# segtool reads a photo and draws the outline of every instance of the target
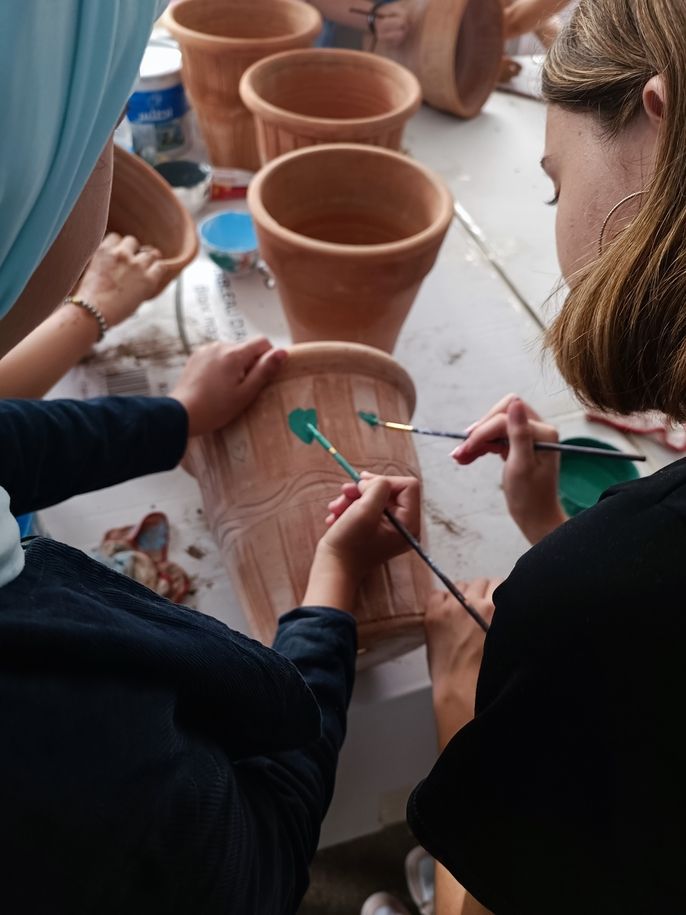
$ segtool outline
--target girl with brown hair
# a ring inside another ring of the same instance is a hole
[[[479,632],[440,599],[429,612],[429,644],[439,725],[452,721],[451,739],[435,767],[409,800],[409,820],[420,841],[478,900],[497,915],[686,913],[686,749],[682,719],[686,696],[686,573],[686,461],[680,461],[651,476],[608,491],[596,506],[567,521],[557,500],[557,458],[533,451],[533,440],[556,437],[517,397],[509,396],[489,412],[454,456],[461,465],[501,448],[492,440],[508,435],[503,483],[511,515],[534,545],[492,597],[495,610],[479,673],[475,717],[466,724],[464,685],[477,668]],[[678,421],[686,420],[686,4],[681,0],[582,0],[546,59],[542,85],[549,107],[544,168],[554,184],[559,258],[570,294],[548,333],[548,343],[564,376],[583,402],[621,413],[659,409]],[[479,596],[484,612],[492,605],[487,582]]]

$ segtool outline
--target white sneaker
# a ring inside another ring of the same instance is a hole
[[[435,861],[422,847],[416,847],[409,852],[405,860],[405,873],[409,894],[422,915],[433,915],[434,911],[435,883]]]
[[[398,900],[394,897],[384,892],[380,892],[373,895],[366,900],[361,909],[360,915],[410,915],[406,907]]]

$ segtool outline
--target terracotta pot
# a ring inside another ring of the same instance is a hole
[[[269,163],[254,179],[247,193],[263,256],[274,275],[294,341],[341,340],[365,343],[391,352],[423,280],[433,266],[454,212],[450,193],[440,179],[424,167],[396,152],[369,146],[339,144],[316,146],[289,153]]]
[[[294,346],[283,370],[241,418],[219,433],[191,441],[186,464],[200,484],[207,517],[254,636],[270,644],[280,615],[299,605],[303,597],[315,547],[324,530],[328,504],[348,477],[318,444],[306,445],[288,429],[288,415],[296,408],[317,408],[319,426],[355,467],[381,473],[419,476],[419,464],[411,437],[366,425],[356,416],[359,409],[409,420],[415,404],[415,388],[408,374],[390,357],[371,348],[349,344],[323,343]],[[369,576],[363,585],[356,609],[362,666],[400,655],[423,641],[423,615],[431,585],[430,572],[415,554],[404,554]]]
[[[496,85],[500,71],[504,45],[502,0],[408,0],[412,3],[410,32],[408,38],[400,48],[391,48],[381,43],[377,44],[376,51],[405,65],[416,74],[422,87],[424,101],[437,108],[467,119],[478,114]]]
[[[283,52],[256,63],[244,74],[240,86],[241,99],[255,116],[259,154],[263,163],[292,150],[321,143],[342,142],[365,143],[396,149],[400,147],[405,124],[421,105],[421,89],[417,80],[408,70],[391,61],[358,51],[322,49]]]
[[[155,295],[159,294],[196,256],[198,249],[198,240],[195,224],[189,213],[177,199],[168,183],[140,158],[115,145],[113,183],[107,230],[123,235],[134,235],[142,244],[158,248],[162,253],[163,278]]]
[[[309,47],[320,32],[322,23],[320,14],[313,6],[301,0],[182,0],[167,10],[165,25],[180,44],[183,54],[183,75],[185,86],[191,98],[213,165],[257,170],[259,163],[253,117],[240,101],[239,84],[242,74],[250,65],[264,57],[285,50]]]

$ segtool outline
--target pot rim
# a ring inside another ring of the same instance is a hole
[[[130,172],[137,171],[144,175],[156,188],[157,192],[163,194],[175,208],[182,220],[184,227],[182,246],[176,256],[162,258],[158,263],[164,268],[166,273],[173,276],[177,274],[189,264],[196,256],[199,250],[199,241],[195,222],[187,209],[183,206],[174,193],[170,185],[146,162],[140,157],[114,144],[114,169],[118,163]]]
[[[454,217],[454,200],[445,182],[436,173],[401,153],[381,147],[349,143],[329,143],[302,148],[285,154],[269,162],[258,172],[249,185],[247,197],[248,205],[258,227],[269,232],[278,239],[297,244],[299,248],[320,254],[327,253],[333,255],[353,255],[360,259],[375,258],[385,254],[394,255],[415,250],[445,234],[450,226]],[[377,156],[399,161],[420,173],[436,190],[441,198],[439,214],[428,227],[413,235],[396,241],[365,245],[344,244],[319,240],[298,233],[281,225],[268,211],[262,201],[261,189],[274,172],[293,159],[330,154],[336,152],[353,152],[360,155]]]
[[[413,379],[404,367],[388,353],[375,347],[359,343],[344,341],[319,341],[293,344],[286,348],[289,357],[272,381],[277,384],[282,380],[287,380],[309,374],[316,370],[317,364],[321,364],[323,370],[332,371],[332,358],[339,357],[341,361],[341,370],[349,374],[365,374],[375,378],[382,378],[396,385],[407,400],[410,417],[414,412],[416,401],[416,389]],[[371,371],[370,362],[374,364],[376,371]]]
[[[422,101],[422,91],[418,79],[406,67],[391,60],[363,51],[344,49],[311,48],[282,51],[254,63],[246,71],[240,80],[239,91],[242,101],[255,115],[293,124],[299,126],[313,125],[324,128],[351,127],[386,127],[392,122],[406,120],[418,110]],[[359,64],[374,64],[377,70],[384,70],[397,80],[401,80],[409,96],[403,103],[382,114],[357,118],[334,118],[305,115],[271,103],[258,93],[254,84],[256,78],[263,71],[287,59],[295,65],[322,62],[351,62]]]
[[[207,50],[231,49],[235,51],[242,49],[247,52],[281,46],[286,42],[312,41],[322,30],[323,24],[322,16],[316,8],[303,0],[278,0],[279,4],[296,8],[311,20],[309,24],[305,25],[299,30],[276,36],[257,38],[241,38],[208,34],[181,24],[176,20],[176,12],[193,4],[197,0],[179,0],[172,6],[168,7],[163,17],[163,23],[181,45],[183,50],[183,44],[201,46]],[[247,0],[242,5],[252,7],[258,4],[257,0]],[[267,0],[260,0],[266,6],[273,5]],[[218,6],[227,6],[220,0],[216,0]]]

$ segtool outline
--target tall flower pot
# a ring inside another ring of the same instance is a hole
[[[177,199],[168,183],[141,158],[115,146],[112,194],[108,222],[108,231],[123,235],[134,235],[142,244],[158,248],[162,254],[162,276],[155,294],[159,294],[196,256],[198,249],[198,240],[195,224],[189,213]]]
[[[412,438],[362,423],[356,414],[360,409],[409,421],[415,404],[415,391],[411,378],[392,358],[372,348],[336,342],[293,346],[285,366],[252,406],[234,423],[222,431],[190,442],[186,466],[199,482],[207,517],[254,636],[270,644],[279,616],[301,603],[316,545],[324,531],[328,502],[337,496],[347,476],[318,444],[306,445],[289,430],[288,415],[297,408],[316,408],[320,428],[354,465],[377,473],[420,476],[419,465]],[[430,573],[414,553],[396,558],[367,577],[359,593],[355,614],[358,624],[361,666],[376,663],[409,651],[423,641],[423,615],[431,586]]]
[[[443,181],[427,169],[399,153],[371,146],[338,144],[311,147],[289,153],[269,163],[257,174],[248,191],[248,202],[254,218],[263,257],[274,275],[294,342],[340,340],[364,343],[391,352],[425,276],[432,269],[453,214],[453,200]]]
[[[309,49],[281,53],[258,62],[248,69],[241,80],[240,92],[243,103],[254,113],[260,158],[263,163],[295,149],[322,143],[361,143],[400,149],[405,124],[421,105],[421,89],[415,76],[403,67],[389,60],[359,51],[323,49]]]
[[[410,12],[411,24],[408,38],[400,48],[392,48],[382,43],[377,44],[376,51],[403,64],[416,74],[422,87],[424,100],[433,107],[468,119],[479,113],[498,81],[503,54],[504,38],[502,0],[411,0],[412,4]]]
[[[183,76],[186,89],[190,96],[213,164],[217,166],[232,166],[253,170],[260,167],[253,118],[240,100],[239,83],[242,75],[249,66],[262,58],[281,51],[310,46],[322,28],[321,16],[315,8],[302,0],[180,0],[166,13],[165,24],[180,44],[183,54]]]

